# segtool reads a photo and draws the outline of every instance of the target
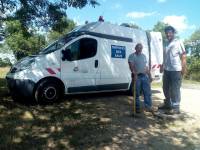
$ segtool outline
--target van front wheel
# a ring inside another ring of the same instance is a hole
[[[54,82],[46,80],[45,80],[40,83],[39,84],[35,92],[35,100],[39,102],[39,103],[43,103],[47,104],[57,102],[59,100],[60,100],[62,92],[61,94],[61,90],[62,91],[59,86],[59,85]]]

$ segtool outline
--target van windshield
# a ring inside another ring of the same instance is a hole
[[[49,45],[45,48],[40,51],[39,54],[47,54],[55,51],[60,49],[61,48],[67,43],[73,39],[77,37],[77,35],[73,33],[70,33],[65,36],[56,41],[55,41],[51,44]]]

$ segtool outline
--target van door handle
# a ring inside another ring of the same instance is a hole
[[[98,66],[98,60],[95,60],[95,68],[99,67]]]
[[[74,67],[73,71],[75,72],[79,70],[79,68],[78,67]]]

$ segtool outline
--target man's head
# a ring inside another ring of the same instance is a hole
[[[175,28],[171,26],[167,26],[165,29],[165,33],[168,40],[168,41],[172,41],[174,38],[176,32]]]
[[[141,43],[137,43],[139,44],[136,44],[135,49],[137,54],[140,54],[142,51],[143,47]]]

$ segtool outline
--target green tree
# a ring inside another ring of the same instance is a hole
[[[13,50],[15,55],[18,59],[27,55],[34,53],[41,48],[42,48],[45,43],[45,37],[36,33],[35,30],[37,27],[38,31],[41,29],[46,29],[46,32],[50,31],[50,37],[52,40],[66,33],[70,30],[75,26],[74,22],[70,21],[67,17],[66,11],[68,7],[72,7],[81,9],[82,8],[89,4],[94,7],[100,4],[95,0],[55,0],[57,1],[49,0],[0,0],[0,21],[1,19],[0,25],[2,25],[2,21],[6,23],[6,42],[11,49]]]
[[[191,41],[195,41],[200,40],[200,28],[198,29],[193,33],[192,34],[190,38],[188,39]]]
[[[75,24],[72,20],[68,19],[65,17],[63,17],[61,21],[54,25],[48,34],[48,42],[51,42],[66,34],[72,30],[73,28],[74,30]]]
[[[0,59],[0,67],[2,67],[11,66],[12,64],[8,58],[2,59],[1,57]]]
[[[190,56],[188,57],[187,58],[187,63],[188,69],[187,76],[185,76],[189,79],[200,81],[200,58],[199,60],[200,56],[200,29],[197,30],[193,33],[192,34],[189,38],[190,39],[185,40],[185,44],[186,50],[190,52]]]
[[[88,3],[94,7],[100,4],[95,0],[55,0],[57,1],[49,0],[0,0],[0,14],[2,14],[0,19],[3,20],[9,20],[14,18],[14,20],[19,20],[22,25],[27,28],[34,27],[39,27],[50,28],[59,22],[65,15],[66,18],[66,11],[68,7],[81,8],[85,7]]]
[[[163,38],[163,42],[167,41],[166,40],[166,36],[164,30],[166,26],[167,26],[169,25],[162,22],[158,21],[160,22],[156,22],[158,23],[154,25],[153,30],[153,31],[160,32],[161,32]]]
[[[6,24],[6,28],[5,30],[7,35],[6,40],[6,42],[11,49],[12,49],[14,54],[17,59],[19,59],[28,55],[35,53],[45,45],[45,37],[41,35],[32,33],[30,33],[24,28],[20,22],[21,21],[15,20],[17,21],[7,21]]]
[[[192,34],[189,39],[185,41],[187,49],[189,49],[190,52],[191,50],[191,56],[196,58],[200,58],[200,29],[197,30],[193,33]]]

